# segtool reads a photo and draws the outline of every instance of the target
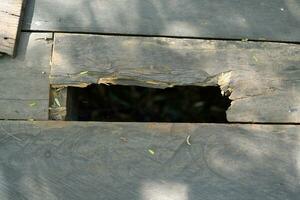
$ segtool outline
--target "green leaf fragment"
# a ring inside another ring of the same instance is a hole
[[[253,58],[257,63],[258,61],[258,60],[256,56],[253,56]]]
[[[88,71],[84,71],[82,72],[78,73],[81,75],[89,74],[88,73]]]
[[[37,105],[37,103],[35,102],[33,102],[28,105],[31,107],[33,107]]]
[[[148,151],[151,155],[155,155],[155,151],[151,149],[148,149]]]

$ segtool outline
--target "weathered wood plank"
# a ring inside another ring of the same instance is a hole
[[[22,33],[21,36],[17,56],[13,59],[7,56],[0,57],[0,119],[27,119],[31,118],[36,119],[48,119],[49,95],[49,84],[50,62],[51,48],[52,46],[51,41],[47,41],[44,39],[48,38],[52,39],[52,34],[46,33]]]
[[[199,199],[213,200],[217,199],[226,200],[238,199],[243,200],[272,200],[277,199],[298,200],[300,193],[300,170],[299,166],[300,126],[254,125],[176,124],[108,123],[23,122],[1,121],[0,126],[0,199],[43,199],[47,200],[62,199],[80,200],[84,199],[131,200],[182,200]],[[185,140],[189,134],[191,146]]]
[[[75,4],[73,0],[29,0],[27,10],[26,20],[24,25],[24,29],[29,30],[35,30],[73,32],[86,32],[151,35],[180,36],[211,38],[234,38],[238,39],[245,38],[267,40],[290,41],[300,41],[300,2],[296,0],[226,0],[130,0],[77,0]]]
[[[71,34],[55,34],[55,40],[50,81],[54,85],[72,85],[83,86],[94,83],[134,85],[163,88],[178,85],[192,85],[207,86],[219,85],[224,93],[231,93],[230,97],[233,101],[231,106],[227,113],[229,121],[258,122],[300,122],[300,74],[300,45],[271,43],[249,42],[215,41],[207,40],[135,37],[106,36]]]
[[[0,52],[10,55],[14,56],[15,52],[15,49],[18,37],[19,31],[19,29],[21,25],[21,19],[22,13],[26,0],[1,0],[0,3]]]

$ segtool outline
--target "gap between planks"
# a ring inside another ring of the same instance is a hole
[[[114,36],[119,37],[117,36],[124,37],[141,37],[141,38],[145,37],[164,38],[185,39],[206,40],[227,41],[233,41],[254,42],[258,42],[263,43],[261,42],[272,43],[295,44],[300,44],[300,42],[298,41],[273,40],[259,39],[254,39],[244,38],[240,39],[232,38],[226,38],[206,37],[196,37],[182,36],[162,35],[153,35],[133,34],[112,33],[108,33],[102,32],[103,33],[97,32],[79,32],[81,31],[76,32],[72,31],[48,31],[38,30],[22,29],[22,32],[35,33],[43,33],[64,34],[72,34],[89,35],[110,36]]]

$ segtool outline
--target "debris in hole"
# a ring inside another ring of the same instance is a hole
[[[68,91],[67,120],[86,121],[130,122],[185,122],[189,123],[204,122],[227,122],[226,115],[226,111],[231,102],[227,96],[222,96],[220,87],[177,86],[172,88],[160,89],[132,86],[127,86],[113,85],[109,86],[103,85],[91,85],[85,88],[68,87]]]
[[[54,100],[57,106],[61,107],[61,105],[58,99],[59,98],[55,98]]]

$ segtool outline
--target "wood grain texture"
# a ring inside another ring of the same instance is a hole
[[[222,41],[144,37],[99,36],[95,35],[65,34],[55,34],[54,50],[52,60],[52,68],[50,81],[54,85],[66,86],[74,85],[83,87],[92,83],[134,85],[161,88],[170,87],[177,85],[220,86],[224,93],[231,93],[230,97],[233,101],[231,106],[227,113],[229,121],[256,122],[300,122],[300,78],[300,45],[289,44]]]
[[[1,121],[0,126],[0,199],[12,199],[16,200],[27,199],[37,200],[41,199],[48,200],[65,199],[80,200],[85,199],[94,200],[98,199],[115,200],[210,200],[262,200],[298,200],[300,193],[300,170],[299,166],[300,132],[299,126],[254,125],[178,124],[107,123],[31,122],[19,122]],[[189,134],[191,146],[185,140]]]
[[[220,0],[77,0],[75,4],[73,0],[28,0],[27,14],[25,20],[24,29],[29,30],[57,31],[68,32],[87,32],[127,34],[155,35],[176,36],[183,36],[209,38],[234,38],[238,39],[245,38],[264,40],[291,41],[300,41],[300,2],[296,0],[226,0],[228,1]]]
[[[22,13],[26,0],[1,0],[0,3],[0,52],[5,53],[14,57],[16,45],[18,38],[17,38],[19,34],[19,29],[21,25],[21,19]]]
[[[46,33],[22,33],[18,50],[18,55],[13,59],[7,55],[0,58],[0,119],[48,119],[49,89],[50,57],[52,44],[44,39],[48,38],[52,39],[52,34]]]

